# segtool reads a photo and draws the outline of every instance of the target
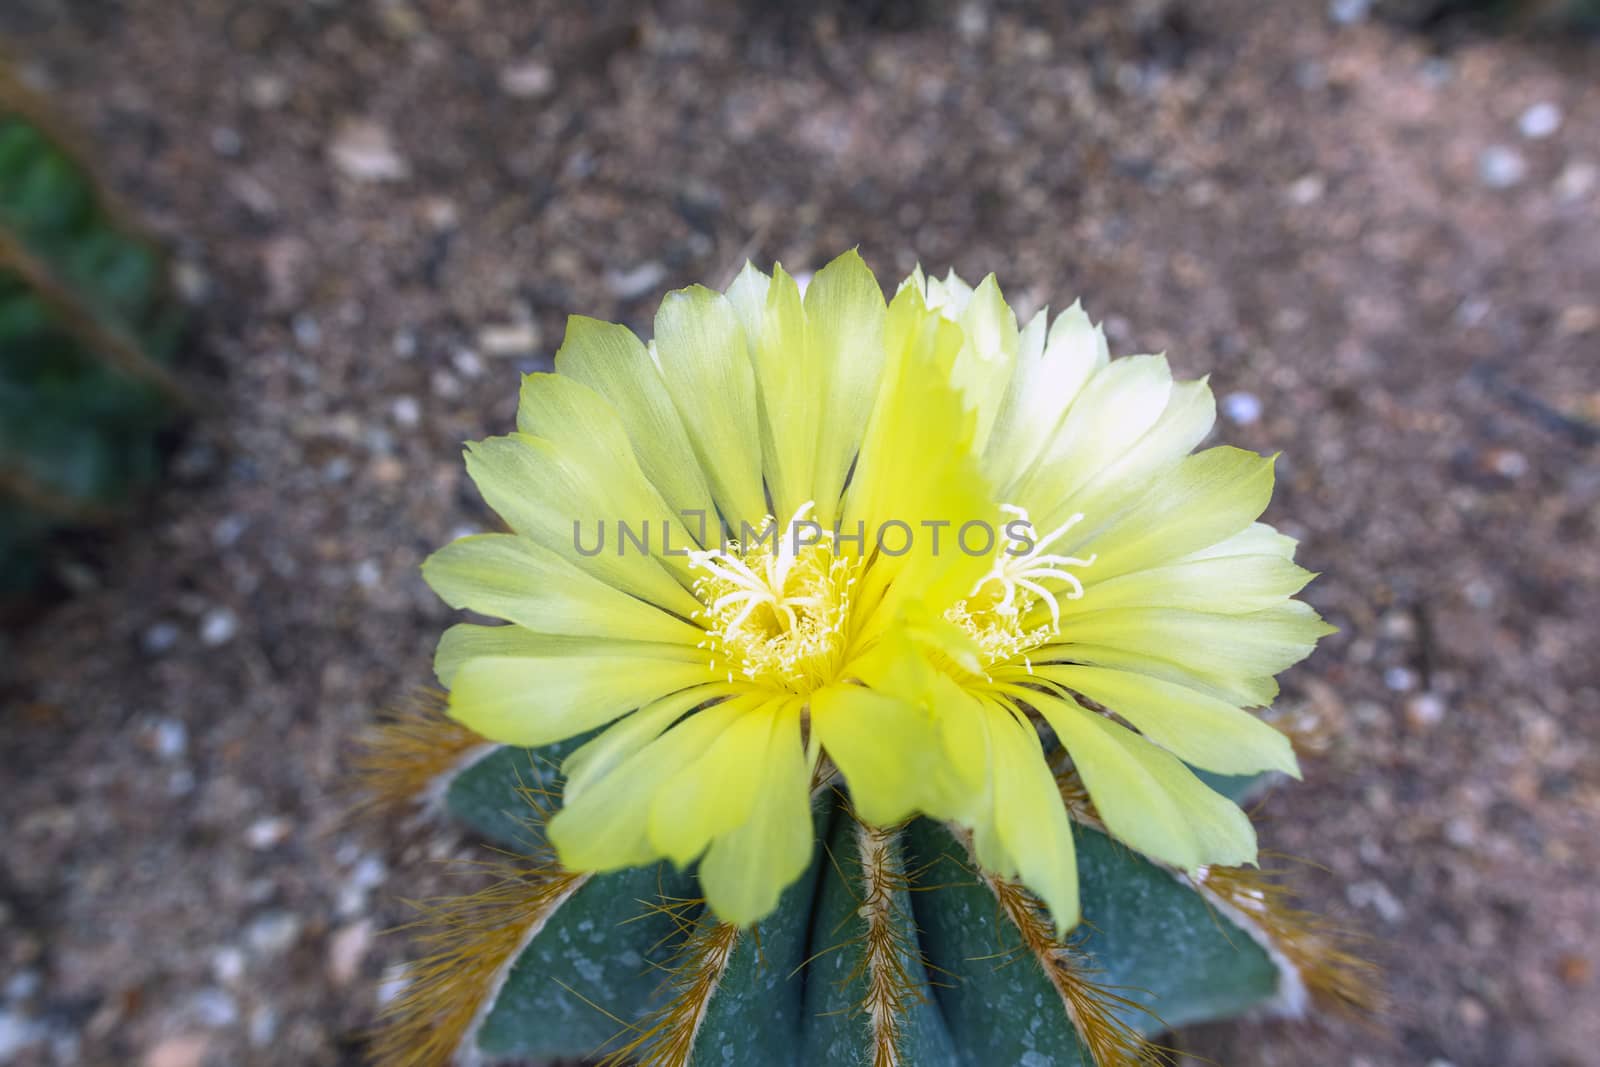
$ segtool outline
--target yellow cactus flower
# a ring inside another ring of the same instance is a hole
[[[803,288],[779,266],[769,276],[748,265],[724,294],[700,286],[667,294],[648,344],[623,327],[574,316],[552,373],[524,379],[516,433],[469,445],[468,472],[512,532],[461,538],[431,557],[423,573],[442,598],[507,625],[457,624],[441,639],[436,666],[454,717],[492,741],[536,747],[606,727],[565,760],[566,793],[548,831],[562,862],[573,870],[607,870],[666,858],[698,869],[710,908],[731,923],[762,919],[813,853],[810,793],[818,767],[836,767],[860,816],[881,827],[922,812],[968,829],[978,863],[1035,891],[1064,929],[1079,919],[1072,829],[1046,755],[1058,744],[1076,767],[1107,830],[1134,849],[1181,869],[1254,861],[1257,844],[1247,817],[1190,771],[1298,773],[1288,740],[1247,710],[1275,697],[1274,675],[1306,656],[1328,627],[1294,595],[1312,575],[1292,562],[1294,541],[1257,522],[1271,495],[1272,460],[1224,446],[1192,454],[1215,420],[1205,381],[1175,381],[1163,356],[1109,357],[1104,337],[1078,306],[1019,325],[992,275],[976,287],[913,273],[890,300],[855,252],[838,257]]]

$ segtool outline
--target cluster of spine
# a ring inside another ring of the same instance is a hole
[[[29,584],[40,539],[54,528],[104,523],[121,515],[157,471],[157,436],[186,404],[185,393],[170,369],[183,317],[167,283],[165,258],[132,224],[83,162],[85,156],[47,107],[0,65],[0,592]]]
[[[373,1047],[376,1062],[389,1067],[431,1067],[483,1061],[473,1042],[519,954],[591,876],[564,870],[547,846],[536,844],[475,867],[484,887],[454,898],[425,902],[413,927],[422,954],[406,971],[404,990],[389,1002]],[[929,988],[959,980],[938,970],[922,953],[909,902],[912,895],[948,886],[950,866],[928,861],[907,869],[904,827],[873,827],[858,820],[825,768],[814,793],[838,805],[849,832],[823,854],[819,878],[839,878],[855,904],[838,929],[812,932],[826,946],[799,965],[811,975],[820,959],[841,952],[849,963],[839,988],[857,992],[848,1014],[861,1045],[849,1062],[885,1067],[916,1063],[905,1048],[910,1012],[929,1003]],[[595,1051],[604,1066],[687,1067],[716,1059],[697,1050],[718,1038],[706,1030],[713,1003],[732,974],[735,954],[753,947],[761,964],[764,923],[745,930],[716,920],[694,894],[676,894],[663,885],[656,897],[637,901],[638,918],[663,920],[648,937],[672,942],[639,944],[641,958],[656,960],[658,995],[646,1011],[624,1004],[589,1004],[616,1024],[614,1039]],[[998,935],[987,966],[1036,968],[1044,975],[1079,1042],[1082,1062],[1100,1067],[1139,1067],[1173,1060],[1172,1053],[1149,1039],[1165,1027],[1134,991],[1110,984],[1082,946],[1082,929],[1060,936],[1040,902],[1017,883],[982,870],[970,856],[970,838],[958,828],[947,827],[957,847],[954,867],[991,896]],[[1331,924],[1291,905],[1286,890],[1266,872],[1208,867],[1197,873],[1168,872],[1266,950],[1283,977],[1270,1009],[1297,1016],[1312,1006],[1365,1018],[1380,1010],[1375,971]],[[443,783],[483,756],[483,742],[443,715],[441,700],[422,700],[371,733],[360,767],[368,807],[393,815],[418,803],[437,808]],[[529,756],[529,776],[506,796],[535,843],[556,800],[547,772]],[[1075,821],[1089,829],[1100,829],[1091,801],[1069,766],[1057,772],[1062,798]]]

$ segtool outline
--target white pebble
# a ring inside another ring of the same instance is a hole
[[[1415,672],[1405,667],[1396,666],[1387,669],[1384,673],[1384,680],[1387,687],[1395,692],[1406,692],[1415,688],[1417,680]]]
[[[357,584],[366,589],[372,589],[378,586],[382,578],[382,572],[379,563],[372,559],[366,559],[357,564],[354,571],[354,577]]]
[[[667,277],[667,268],[659,262],[648,261],[626,270],[608,270],[605,275],[606,282],[615,295],[625,300],[641,297],[655,289]]]
[[[500,87],[506,94],[519,99],[531,99],[544,96],[554,88],[555,80],[554,72],[548,65],[535,61],[527,61],[502,69],[499,78]]]
[[[294,823],[288,818],[281,815],[257,820],[245,830],[245,841],[250,848],[257,851],[264,851],[275,847],[286,839],[292,831]]]
[[[1517,185],[1526,177],[1527,164],[1523,156],[1514,149],[1503,145],[1491,145],[1479,155],[1478,168],[1480,180],[1489,188],[1504,189]]]
[[[391,404],[391,414],[395,422],[404,427],[416,427],[420,420],[420,403],[412,396],[399,396]]]
[[[1372,6],[1372,0],[1330,0],[1328,7],[1329,17],[1336,23],[1343,25],[1352,24],[1363,21],[1369,16]]]
[[[1223,400],[1222,407],[1224,416],[1234,423],[1241,425],[1249,425],[1259,421],[1264,408],[1258,397],[1251,393],[1241,391],[1228,394]]]
[[[0,1063],[8,1063],[25,1049],[40,1042],[46,1036],[45,1029],[41,1024],[16,1012],[5,1011],[0,1013]]]
[[[207,611],[202,618],[200,628],[200,639],[205,646],[215,648],[226,644],[234,638],[238,629],[238,618],[231,610],[223,606]]]
[[[268,1005],[262,1004],[253,1009],[249,1017],[247,1038],[252,1047],[263,1048],[269,1045],[276,1036],[278,1028],[278,1015],[276,1010]]]
[[[142,636],[142,644],[145,651],[153,655],[158,655],[170,650],[175,646],[180,635],[178,625],[163,620],[154,624],[147,629]]]
[[[219,520],[212,528],[212,542],[215,547],[222,548],[227,548],[235,545],[248,526],[248,520],[238,515],[228,515]]]
[[[1541,102],[1528,107],[1518,118],[1518,128],[1523,136],[1530,139],[1543,139],[1551,136],[1559,129],[1563,118],[1561,110],[1557,105],[1549,102]]]
[[[225,985],[235,985],[241,980],[245,971],[246,961],[243,951],[234,946],[227,945],[217,948],[213,953],[211,959],[211,973],[215,980]]]
[[[288,950],[298,941],[301,930],[301,922],[297,916],[288,912],[273,912],[264,915],[252,922],[245,933],[246,940],[252,949],[264,955],[278,955]]]
[[[193,995],[187,1005],[188,1014],[199,1024],[211,1028],[223,1028],[233,1025],[239,1018],[238,1006],[233,997],[219,989],[204,989]]]
[[[336,168],[347,177],[358,182],[380,182],[401,180],[409,175],[409,167],[405,159],[396,151],[389,133],[383,126],[367,121],[350,121],[342,125],[329,147],[329,155]]]
[[[1410,702],[1408,709],[1411,718],[1419,724],[1429,726],[1435,725],[1443,719],[1445,712],[1445,702],[1436,693],[1421,693]]]
[[[161,758],[170,760],[179,758],[186,753],[188,740],[186,724],[176,719],[161,719],[154,723],[152,730],[153,743],[156,754]]]
[[[19,971],[8,980],[5,985],[4,994],[7,999],[14,1002],[28,999],[36,993],[42,983],[41,977],[38,971],[29,969]]]

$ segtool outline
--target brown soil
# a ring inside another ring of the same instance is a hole
[[[977,277],[993,269],[1018,304],[1084,299],[1122,351],[1164,350],[1227,397],[1221,439],[1283,456],[1273,519],[1304,538],[1303,560],[1324,574],[1309,596],[1342,630],[1286,679],[1285,702],[1320,715],[1332,743],[1268,808],[1267,843],[1320,864],[1295,873],[1309,901],[1367,932],[1388,973],[1393,1014],[1370,1029],[1338,1022],[1228,1025],[1181,1038],[1224,1065],[1542,1065],[1595,1063],[1600,783],[1599,557],[1600,103],[1595,50],[1510,37],[1430,40],[1377,20],[1335,21],[1321,2],[825,5],[819,14],[777,16],[758,3],[669,3],[658,9],[458,0],[109,2],[8,0],[0,26],[23,67],[101,147],[110,182],[176,247],[197,314],[194,370],[210,409],[176,454],[170,484],[126,534],[73,546],[59,567],[78,591],[1,638],[0,1029],[25,1038],[12,1064],[355,1064],[383,969],[404,945],[369,933],[406,915],[398,900],[439,886],[432,860],[466,848],[448,833],[364,836],[344,823],[342,751],[372,710],[427,679],[431,646],[449,614],[420,583],[416,564],[455,531],[489,521],[463,478],[458,442],[510,426],[518,371],[547,365],[569,310],[646,325],[661,290],[696,280],[722,281],[745,254],[807,270],[856,243],[886,279],[920,262]],[[1518,119],[1541,102],[1560,108],[1553,134],[1529,138]]]

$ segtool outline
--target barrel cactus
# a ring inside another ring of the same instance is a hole
[[[1291,740],[1257,711],[1276,696],[1275,674],[1307,655],[1327,627],[1295,594],[1312,576],[1293,562],[1294,542],[1258,520],[1271,492],[1272,461],[1231,447],[1194,451],[1215,421],[1207,383],[1175,381],[1163,356],[1115,358],[1079,306],[1020,325],[992,277],[976,287],[913,273],[889,300],[853,252],[801,285],[782,271],[745,270],[724,294],[700,287],[667,295],[648,346],[624,328],[574,318],[553,373],[524,379],[517,434],[469,445],[467,469],[510,531],[461,538],[429,558],[423,575],[446,602],[504,624],[461,623],[443,635],[434,666],[445,692],[373,733],[362,775],[379,811],[419,804],[458,819],[501,850],[490,887],[426,906],[421,945],[377,1042],[380,1062],[417,1065],[583,1055],[644,1064],[1108,1065],[1159,1061],[1166,1028],[1254,1011],[1303,1014],[1315,1001],[1359,1011],[1372,1003],[1366,967],[1323,922],[1292,907],[1258,863],[1255,829],[1239,803],[1257,782],[1301,773]]]
[[[43,536],[56,528],[101,523],[123,512],[158,470],[157,436],[180,409],[183,393],[170,368],[182,324],[179,306],[168,286],[163,254],[116,210],[39,100],[0,71],[0,592],[29,585],[37,564],[36,550]]]

